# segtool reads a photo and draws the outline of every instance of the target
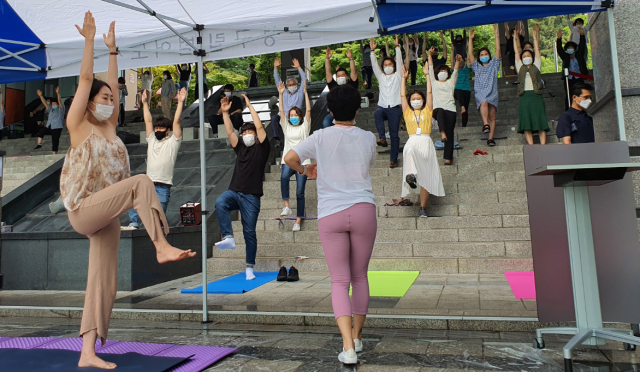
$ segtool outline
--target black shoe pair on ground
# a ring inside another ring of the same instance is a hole
[[[286,281],[290,282],[299,281],[299,275],[298,270],[294,267],[293,266],[289,269],[288,274],[285,266],[281,267],[277,277],[277,281]]]

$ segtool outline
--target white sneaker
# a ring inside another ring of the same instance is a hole
[[[356,352],[362,352],[363,350],[363,345],[362,341],[358,339],[354,339],[355,349]]]
[[[288,207],[284,207],[282,210],[280,217],[281,216],[289,216],[292,212],[290,208]]]
[[[301,228],[300,224],[296,223],[293,226],[292,232],[296,232],[301,230]]]
[[[121,226],[121,231],[128,231],[137,230],[138,228],[138,227],[130,225],[126,226]]]
[[[343,363],[344,364],[357,364],[357,355],[354,349],[350,349],[346,351],[343,350],[338,357],[339,361]]]
[[[232,237],[228,237],[223,240],[219,242],[215,243],[215,246],[220,249],[235,249],[236,244],[235,243],[235,239]]]

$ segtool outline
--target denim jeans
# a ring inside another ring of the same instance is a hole
[[[179,88],[177,91],[178,94],[180,90],[180,89],[185,88],[186,91],[188,96],[189,90],[189,84],[190,80],[180,80],[179,83]],[[184,102],[184,106],[186,107],[186,99]]]
[[[239,193],[231,190],[227,190],[217,198],[215,206],[221,232],[223,239],[227,237],[233,237],[232,222],[231,224],[230,211],[239,210],[240,212],[246,249],[246,264],[251,266],[255,265],[255,261],[257,250],[257,245],[256,226],[260,210],[260,197],[255,195]]]
[[[397,163],[399,148],[399,127],[402,115],[402,110],[399,106],[388,108],[384,108],[379,106],[374,113],[375,123],[380,139],[386,138],[385,131],[384,120],[388,121],[389,132],[391,145],[390,160]]]
[[[326,128],[334,125],[333,121],[334,119],[332,115],[331,114],[327,114],[323,120],[323,128]]]
[[[272,137],[276,139],[284,138],[284,136],[281,137],[280,135],[282,131],[280,122],[281,118],[279,114],[271,114],[271,118],[270,125],[272,132]]]
[[[157,194],[161,205],[166,216],[167,207],[170,199],[170,193],[171,185],[154,185]],[[136,210],[132,208],[128,212],[130,220],[130,225],[133,226],[138,227],[142,224],[138,214]]]
[[[289,192],[290,188],[290,178],[294,173],[296,176],[296,181],[297,187],[296,191],[297,207],[297,218],[305,218],[305,189],[307,178],[308,177],[300,175],[288,166],[287,164],[282,165],[281,178],[281,191],[283,200],[290,200],[290,194]]]

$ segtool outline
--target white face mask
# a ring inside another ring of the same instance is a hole
[[[338,77],[336,80],[338,85],[343,85],[347,83],[347,78],[345,77]]]
[[[247,134],[242,136],[242,139],[246,147],[250,147],[254,145],[255,143],[255,136],[252,134]]]
[[[104,121],[108,119],[112,116],[114,108],[115,107],[111,105],[95,104],[96,108],[96,110],[95,111],[90,109],[89,110],[98,121]]]
[[[442,71],[438,73],[438,80],[443,81],[447,80],[448,76],[448,73],[443,71]]]
[[[295,94],[297,92],[298,88],[297,86],[291,86],[287,87],[288,91],[292,94]]]
[[[422,108],[423,102],[422,100],[411,100],[411,104],[412,108],[417,109],[418,109]]]
[[[384,73],[388,75],[393,73],[394,72],[394,68],[392,66],[388,66],[384,68]]]
[[[579,104],[585,110],[589,108],[592,102],[592,100],[590,99],[584,99],[586,100],[582,100]]]
[[[231,97],[231,92],[224,92],[224,93],[227,98]]]
[[[529,66],[527,65],[531,65],[533,63],[533,59],[530,57],[524,57],[522,60],[523,64]]]

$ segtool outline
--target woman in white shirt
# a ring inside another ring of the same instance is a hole
[[[284,112],[283,96],[286,88],[283,81],[278,85],[280,104],[280,123],[285,139],[285,143],[283,154],[287,154],[287,152],[307,138],[309,137],[311,126],[311,106],[307,90],[307,84],[304,80],[303,85],[305,99],[306,113],[303,117],[303,111],[297,107],[292,107],[286,116]],[[300,231],[302,219],[305,217],[305,189],[307,177],[304,175],[296,174],[296,193],[297,207],[296,222],[293,227],[292,232]],[[289,200],[290,178],[295,172],[282,160],[281,164],[282,168],[281,173],[281,190],[284,207],[281,214],[282,217],[289,216],[292,212],[289,205]],[[302,165],[308,165],[312,163],[309,158]]]
[[[434,70],[432,58],[433,46],[428,55],[428,67],[425,63],[424,73],[428,75],[431,83],[433,98],[433,117],[437,120],[444,146],[444,165],[451,165],[453,160],[454,140],[454,131],[456,120],[456,106],[454,98],[454,94],[458,73],[458,69],[462,67],[463,59],[461,55],[457,55],[457,58],[454,70],[452,74],[450,67],[444,64],[440,65]]]
[[[536,25],[533,33],[534,47],[534,54],[529,50],[521,51],[519,39],[514,37],[514,47],[516,54],[516,68],[519,83],[518,88],[519,99],[518,114],[519,118],[518,133],[524,133],[526,140],[529,145],[533,144],[533,130],[539,133],[540,144],[546,144],[546,133],[549,129],[543,96],[543,88],[541,74],[541,56],[539,46],[539,34],[540,26]]]
[[[362,351],[362,330],[368,310],[369,290],[367,273],[377,231],[376,206],[369,171],[375,163],[376,153],[375,135],[355,126],[355,117],[360,107],[360,93],[351,86],[343,85],[332,89],[327,96],[327,103],[336,125],[315,132],[285,155],[285,163],[294,170],[313,179],[317,174],[319,233],[331,278],[334,315],[343,338],[343,349],[338,358],[344,364],[357,364],[357,351]],[[303,165],[304,160],[316,159],[317,164]],[[350,302],[349,293],[352,286],[352,297]]]
[[[571,32],[570,39],[572,41],[577,45],[580,45],[580,41],[581,35],[579,30],[584,30],[585,39],[588,46],[589,42],[588,33],[584,28],[584,21],[582,17],[576,18],[572,23],[571,18],[568,14],[567,19],[568,26]],[[588,48],[584,47],[584,60],[587,61],[588,59]]]

